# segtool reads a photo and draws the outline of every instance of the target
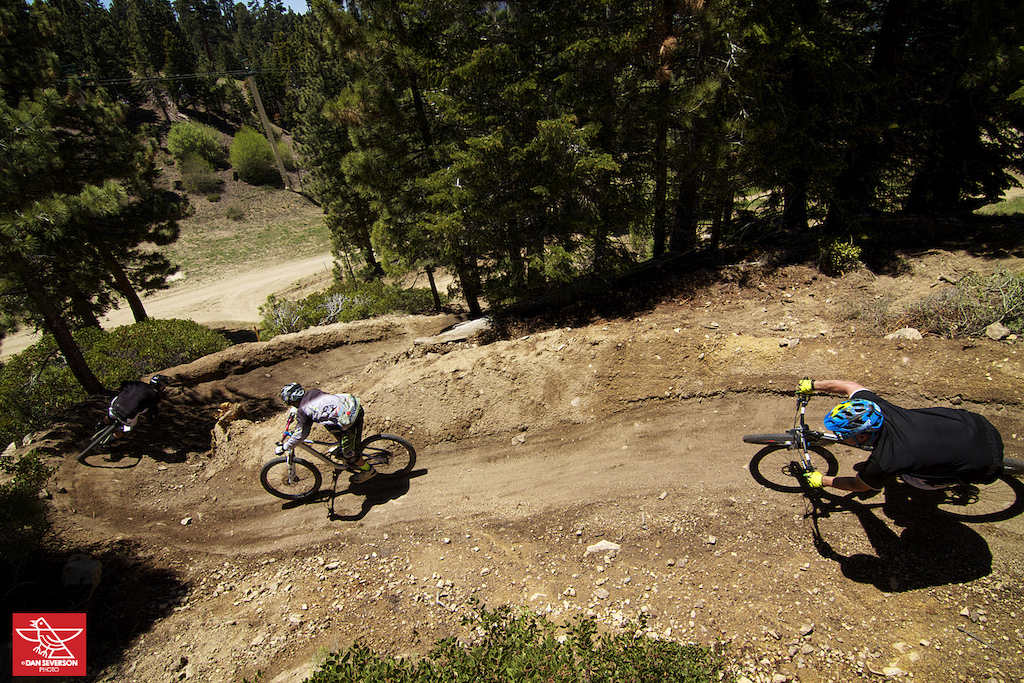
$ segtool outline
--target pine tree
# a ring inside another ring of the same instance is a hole
[[[6,149],[0,165],[0,256],[4,266],[0,273],[3,319],[8,323],[26,321],[51,332],[76,378],[90,393],[103,391],[71,337],[72,328],[92,324],[113,302],[114,291],[132,297],[132,284],[149,289],[161,286],[172,269],[164,258],[142,255],[137,248],[144,239],[165,244],[176,236],[175,207],[155,191],[152,150],[142,145],[126,126],[124,105],[108,102],[102,93],[81,88],[75,80],[61,82],[39,65],[52,63],[54,55],[40,48],[46,43],[39,14],[44,8],[23,6],[25,25],[38,27],[17,37],[25,43],[0,43],[0,58],[7,64],[24,65],[20,72],[34,72],[35,89],[4,86],[0,115],[0,137]]]

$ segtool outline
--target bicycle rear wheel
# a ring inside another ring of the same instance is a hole
[[[287,500],[303,500],[315,494],[320,488],[322,481],[322,476],[319,470],[311,463],[305,460],[293,457],[290,464],[286,455],[269,460],[263,467],[260,473],[260,480],[263,487],[271,494]]]
[[[791,493],[800,493],[804,490],[797,478],[797,473],[791,471],[791,461],[802,461],[802,453],[788,448],[784,445],[769,445],[757,452],[749,463],[749,470],[752,476],[759,484],[776,491]],[[809,448],[812,466],[825,475],[833,476],[839,471],[838,461],[828,450],[818,446]],[[770,435],[751,435],[755,436],[772,436]]]
[[[955,486],[940,492],[941,498],[935,507],[944,515],[953,519],[968,522],[989,522],[1002,521],[1016,516],[1024,511],[1024,483],[1014,477],[1005,474],[991,484],[967,485]]]
[[[395,478],[407,475],[415,465],[416,459],[416,451],[410,442],[401,437],[387,434],[379,434],[367,438],[362,443],[361,448],[363,457],[382,478]]]
[[[91,441],[77,454],[76,458],[81,464],[86,455],[110,437],[115,429],[119,426],[115,421],[110,424],[105,426],[95,433]]]
[[[1024,475],[1024,461],[1012,458],[1004,458],[1003,470],[1003,474],[1020,477]]]

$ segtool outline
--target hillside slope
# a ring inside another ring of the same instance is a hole
[[[460,618],[477,602],[522,604],[558,620],[590,615],[611,628],[646,614],[651,634],[719,645],[749,681],[875,681],[879,675],[920,680],[1024,680],[1020,614],[1024,613],[1024,516],[976,525],[952,518],[892,491],[867,499],[848,499],[815,521],[801,497],[762,488],[746,469],[758,447],[741,443],[743,433],[782,431],[793,424],[793,385],[801,376],[853,378],[906,405],[957,405],[981,412],[1001,430],[1009,453],[1021,457],[1024,366],[1015,341],[889,340],[861,334],[850,312],[865,302],[932,293],[968,268],[1020,267],[1019,259],[981,260],[966,253],[937,251],[915,257],[910,274],[893,279],[859,272],[835,280],[798,266],[772,274],[747,271],[745,288],[727,280],[668,299],[641,315],[535,332],[486,345],[422,341],[451,324],[452,318],[396,318],[311,331],[234,349],[170,371],[182,381],[162,419],[134,433],[126,458],[85,468],[66,457],[54,481],[53,503],[63,538],[105,560],[104,579],[89,605],[95,681],[202,680],[299,681],[314,654],[359,640],[397,654],[423,654],[438,637],[461,633]],[[349,487],[344,480],[313,503],[286,506],[263,491],[256,476],[284,425],[276,391],[289,380],[360,394],[368,408],[367,430],[405,434],[419,448],[419,467],[402,485]],[[70,455],[90,416],[50,434],[56,450]],[[215,429],[215,413],[222,402],[239,404],[245,417]],[[816,424],[833,399],[816,398],[808,418]],[[846,449],[836,451],[845,472],[859,458]],[[601,540],[617,543],[619,551],[587,551]]]

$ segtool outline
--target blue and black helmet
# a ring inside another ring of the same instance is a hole
[[[873,431],[879,429],[882,425],[884,417],[878,405],[874,402],[863,399],[851,399],[835,406],[823,420],[825,427],[832,431],[842,440],[867,431]]]

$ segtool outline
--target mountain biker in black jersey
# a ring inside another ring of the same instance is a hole
[[[109,443],[119,438],[121,434],[129,432],[136,424],[140,416],[145,413],[152,417],[158,414],[159,402],[166,387],[170,384],[171,378],[160,374],[154,374],[147,383],[139,380],[132,380],[122,383],[118,394],[111,402],[107,415],[95,426],[96,432],[115,421],[121,426],[112,432]]]
[[[871,450],[871,454],[855,477],[831,477],[815,471],[804,473],[811,487],[828,486],[848,491],[859,492],[882,489],[887,480],[897,476],[906,483],[919,489],[932,490],[956,484],[993,483],[1003,470],[1003,443],[999,432],[983,417],[965,410],[940,407],[905,409],[888,402],[858,383],[846,380],[805,380],[799,383],[798,392],[808,395],[816,390],[847,395],[850,399],[835,406],[824,418],[825,427],[835,433],[845,444]]]
[[[297,383],[289,383],[282,388],[281,397],[285,403],[295,409],[295,414],[298,421],[298,429],[290,434],[276,449],[279,455],[293,448],[308,436],[314,422],[322,425],[339,441],[339,446],[331,449],[328,453],[333,456],[340,450],[341,458],[354,469],[359,470],[349,479],[353,483],[362,483],[374,477],[378,473],[363,458],[359,448],[362,438],[364,411],[358,398],[350,394],[329,394],[314,388],[307,390]]]

